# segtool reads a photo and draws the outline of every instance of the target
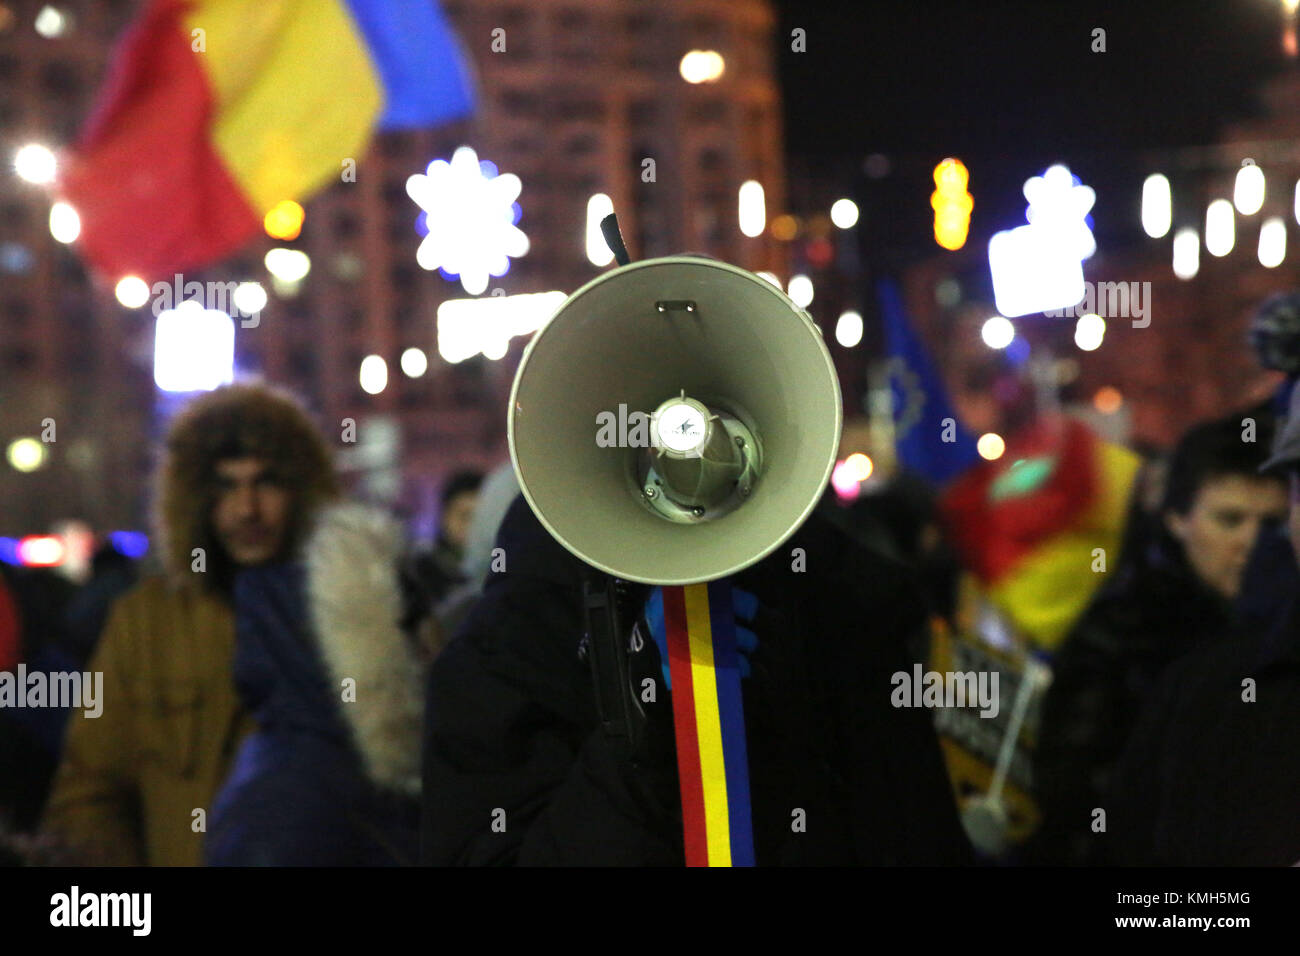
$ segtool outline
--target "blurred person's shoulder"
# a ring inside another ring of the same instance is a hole
[[[115,635],[116,639],[147,643],[175,641],[177,627],[191,627],[198,622],[209,622],[222,625],[228,622],[233,625],[233,611],[226,600],[210,590],[195,586],[181,586],[163,573],[147,574],[112,602],[103,638]]]
[[[513,500],[500,524],[494,544],[493,564],[499,559],[502,570],[488,572],[485,590],[500,582],[534,579],[555,584],[580,586],[583,568],[583,563],[555,539],[544,527],[521,492]]]
[[[757,589],[764,603],[782,604],[833,619],[879,621],[894,629],[909,630],[923,625],[929,614],[916,572],[894,556],[840,525],[818,509],[779,547],[753,567],[741,573],[740,580]]]

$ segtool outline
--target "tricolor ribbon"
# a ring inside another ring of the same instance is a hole
[[[754,866],[754,852],[741,681],[730,585],[723,580],[710,583],[663,587],[665,627],[669,658],[687,866]]]

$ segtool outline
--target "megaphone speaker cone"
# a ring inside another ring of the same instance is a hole
[[[692,257],[671,257],[638,262],[609,271],[573,293],[527,346],[513,385],[508,428],[511,455],[523,493],[541,522],[560,543],[586,563],[624,580],[663,585],[698,583],[734,574],[774,551],[804,522],[824,491],[836,458],[842,424],[841,399],[833,363],[820,333],[809,317],[768,281],[727,263]],[[724,441],[736,442],[737,454],[725,450]],[[694,439],[690,429],[708,426]]]

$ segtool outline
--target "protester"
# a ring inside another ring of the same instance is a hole
[[[416,630],[429,620],[429,606],[410,607],[397,577],[403,551],[402,531],[384,513],[349,503],[325,509],[305,548],[305,563],[276,564],[242,571],[236,581],[237,647],[233,672],[242,702],[256,718],[258,730],[245,739],[228,780],[214,801],[204,855],[211,865],[412,865],[417,861],[418,843],[423,664]]]
[[[669,691],[648,704],[645,742],[630,752],[599,729],[589,668],[583,659],[582,564],[547,533],[521,495],[503,520],[496,543],[508,560],[505,571],[489,576],[483,596],[430,672],[425,736],[422,859],[427,864],[682,865],[685,856]],[[928,710],[891,706],[891,675],[912,667],[904,648],[908,638],[925,627],[926,613],[915,583],[899,565],[863,548],[815,512],[781,550],[731,579],[759,602],[752,621],[757,640],[743,688],[755,851],[758,864],[951,864],[971,861]],[[644,641],[633,655],[633,677],[661,674],[662,661],[653,641]],[[792,571],[790,553],[802,547],[812,573]],[[793,825],[802,809],[807,828]]]
[[[466,539],[477,504],[483,477],[479,471],[465,470],[453,474],[443,489],[438,533],[433,550],[418,556],[415,561],[415,569],[435,604],[446,598],[453,588],[466,581],[461,566],[464,555]]]
[[[28,568],[0,571],[0,578],[11,575],[8,589],[0,582],[0,670],[13,671],[20,662],[28,673],[58,674],[84,671],[99,637],[109,604],[135,583],[135,563],[104,544],[84,566],[81,585],[74,585],[68,576],[47,568]],[[20,834],[37,827],[59,760],[66,723],[73,708],[65,701],[48,700],[42,707],[0,707],[0,822]]]
[[[181,411],[169,428],[158,478],[156,530],[166,574],[146,579],[118,602],[88,668],[103,674],[104,703],[100,717],[73,715],[44,821],[45,829],[75,847],[85,862],[112,864],[189,865],[200,863],[204,820],[238,743],[253,723],[238,701],[231,675],[234,644],[233,584],[239,570],[283,560],[295,552],[315,510],[338,493],[329,449],[301,407],[287,395],[259,384],[226,385],[199,397]]]
[[[452,635],[481,594],[488,575],[503,569],[504,555],[497,555],[494,561],[493,546],[501,521],[520,489],[512,462],[507,461],[489,474],[480,487],[477,503],[466,534],[460,570],[463,581],[448,592],[438,606],[437,613],[442,629],[448,636]]]
[[[1296,745],[1295,727],[1300,726],[1300,592],[1293,590],[1287,607],[1267,630],[1226,635],[1172,666],[1155,690],[1117,767],[1106,806],[1108,831],[1100,841],[1106,861],[1122,864],[1157,865],[1289,866],[1300,862],[1300,746]],[[1291,538],[1300,541],[1300,390],[1295,390],[1286,426],[1264,471],[1289,481]]]
[[[1053,660],[1053,680],[1044,703],[1034,770],[1043,824],[1028,851],[1028,859],[1039,863],[1070,864],[1096,862],[1098,846],[1091,824],[1142,706],[1163,670],[1206,640],[1221,639],[1233,626],[1245,568],[1261,531],[1285,518],[1286,494],[1282,480],[1257,474],[1267,455],[1271,436],[1267,418],[1243,427],[1242,415],[1194,427],[1181,440],[1170,458],[1159,524],[1142,551],[1126,559],[1089,607]]]

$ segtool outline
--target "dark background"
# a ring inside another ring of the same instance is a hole
[[[874,203],[894,241],[919,253],[933,250],[930,218],[916,210],[927,210],[934,166],[948,154],[960,158],[971,171],[973,239],[1024,223],[1023,181],[1058,160],[1098,192],[1093,216],[1099,244],[1140,233],[1139,204],[1142,180],[1156,170],[1140,159],[1177,148],[1212,144],[1224,123],[1256,115],[1254,92],[1270,74],[1293,67],[1281,47],[1283,15],[1280,0],[1219,0],[1079,2],[881,2],[870,0],[778,0],[782,44],[778,50],[789,157],[815,164],[852,159],[858,182],[844,186],[862,190],[861,162],[868,154],[883,153],[891,162],[891,174],[876,182],[900,205]],[[791,53],[789,36],[796,26],[807,30],[807,53]],[[1094,27],[1106,30],[1106,53],[1092,53]]]

